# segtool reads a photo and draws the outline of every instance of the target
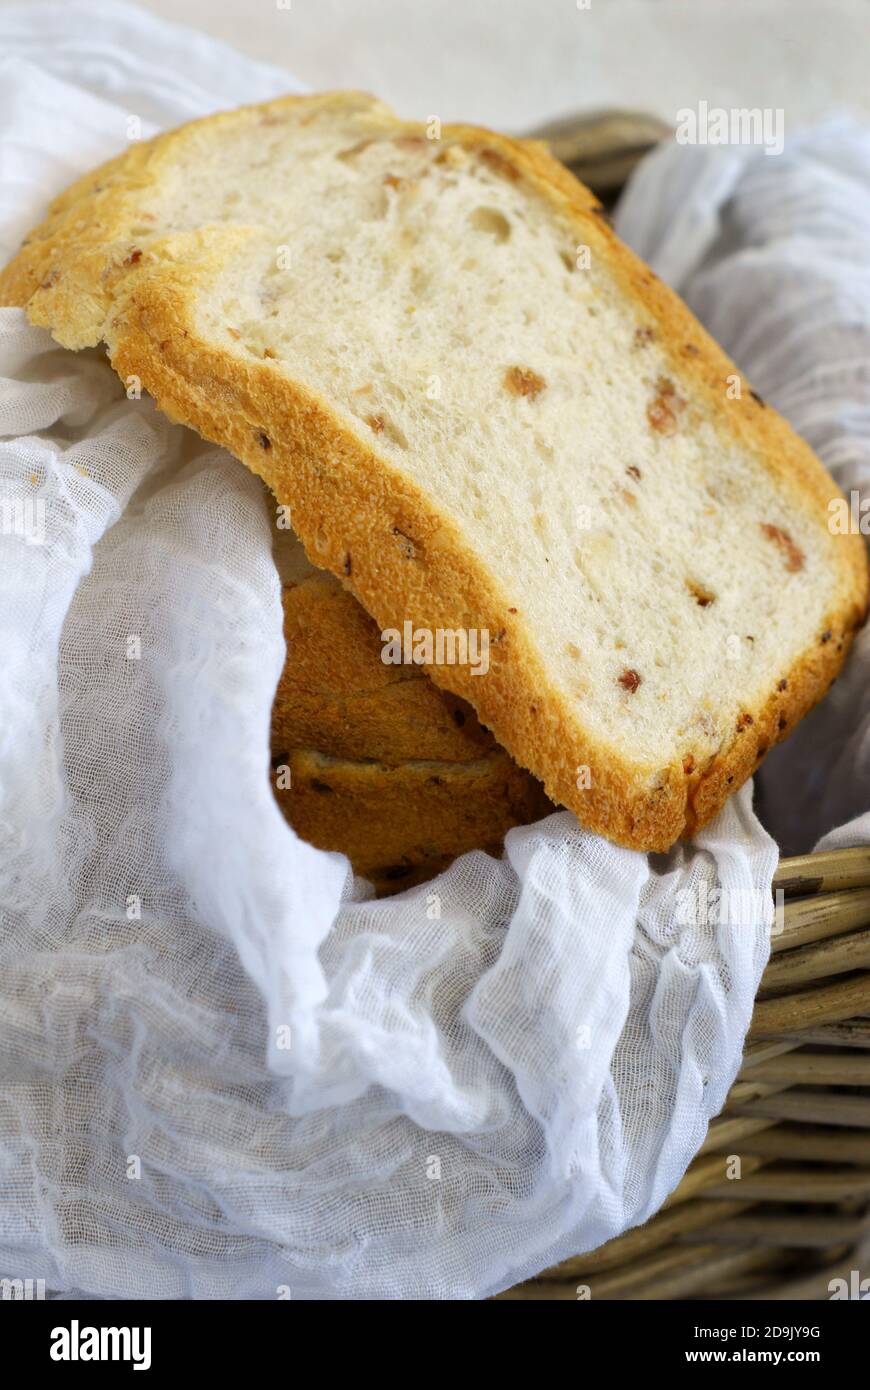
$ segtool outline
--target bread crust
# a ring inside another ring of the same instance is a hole
[[[514,763],[479,724],[471,706],[435,686],[418,666],[384,666],[378,629],[356,600],[328,574],[315,571],[281,589],[287,654],[273,704],[271,741],[274,791],[285,817],[301,836],[319,848],[347,853],[356,872],[370,878],[380,895],[391,893],[430,879],[461,854],[478,848],[500,854],[504,836],[511,827],[537,820],[554,811],[539,783]]]
[[[271,741],[273,752],[296,748],[316,748],[337,758],[374,760],[389,766],[420,760],[459,764],[478,760],[499,749],[490,733],[482,728],[470,705],[432,684],[419,665],[384,665],[378,628],[357,601],[329,575],[317,572],[282,590],[287,657],[273,701]]]
[[[453,522],[385,457],[355,435],[316,393],[277,374],[268,362],[250,361],[202,340],[195,330],[194,302],[203,274],[213,274],[250,232],[226,225],[161,239],[136,256],[136,208],[143,189],[154,186],[187,126],[129,152],[83,179],[53,203],[47,220],[0,277],[1,302],[21,305],[63,345],[78,348],[105,341],[121,379],[137,377],[166,413],[231,451],[269,484],[279,501],[291,505],[294,525],[314,563],[335,573],[383,627],[399,627],[407,615],[426,628],[487,628],[491,636],[490,669],[482,680],[460,665],[427,668],[435,682],[466,699],[515,759],[541,778],[551,799],[573,810],[582,824],[629,848],[663,851],[704,824],[828,689],[866,612],[869,577],[861,536],[831,537],[832,597],[815,645],[776,678],[768,695],[744,715],[730,740],[703,766],[641,767],[627,762],[617,747],[593,739],[583,725],[581,712],[549,682],[544,664],[500,583],[465,546]],[[722,413],[724,382],[738,370],[672,292],[613,235],[594,197],[539,145],[464,126],[444,126],[441,138],[481,153],[542,196],[606,265],[654,332],[680,379],[711,406],[720,429],[752,452],[826,534],[827,504],[840,493],[815,456],[782,419],[747,390]],[[219,137],[226,122],[280,119],[281,113],[306,101],[313,117],[326,103],[360,111],[394,135],[421,135],[424,127],[399,121],[384,106],[358,94],[337,93],[313,98],[292,97],[193,123]],[[590,786],[577,773],[588,767]]]
[[[479,849],[500,856],[506,832],[515,826],[532,823],[553,811],[538,783],[516,765],[504,750],[496,748],[478,759],[463,762],[411,761],[396,764],[325,757],[313,749],[297,748],[285,756],[291,784],[287,789],[274,788],[282,811],[300,836],[316,847],[348,854],[355,872],[371,880],[381,896],[428,880],[462,854]]]

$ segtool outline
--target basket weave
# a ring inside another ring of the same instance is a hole
[[[772,933],[772,955],[762,978],[741,1069],[720,1115],[713,1121],[701,1151],[664,1207],[642,1227],[634,1228],[591,1253],[579,1255],[498,1296],[503,1299],[779,1299],[829,1299],[829,1282],[859,1269],[858,1251],[870,1231],[870,847],[782,859],[773,883],[785,896],[782,918]],[[740,1159],[740,1177],[734,1177],[734,1156]]]

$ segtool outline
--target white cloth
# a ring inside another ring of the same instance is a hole
[[[269,710],[284,651],[264,492],[241,465],[124,395],[100,353],[66,354],[13,309],[0,311],[0,500],[45,502],[43,544],[4,525],[0,553],[0,1275],[41,1278],[62,1296],[293,1298],[479,1298],[646,1219],[680,1180],[734,1079],[767,947],[775,847],[756,819],[745,787],[692,846],[647,858],[580,831],[568,812],[508,834],[504,861],[468,854],[436,882],[378,904],[340,858],[303,845],[277,812],[267,784]],[[0,239],[5,253],[71,175],[123,147],[130,112],[164,123],[277,92],[285,78],[122,6],[65,5],[0,9],[2,184]],[[666,251],[678,193],[685,269],[698,278],[727,189],[776,177],[776,160],[735,159],[723,186],[712,154],[681,184],[675,147],[633,191],[634,240],[649,232]],[[855,445],[867,422],[843,391],[837,417]],[[827,178],[809,146],[796,152],[810,191]],[[818,341],[807,318],[788,329],[812,364]],[[820,301],[830,333],[853,331],[850,315]],[[757,250],[727,261],[730,298]],[[754,315],[776,273],[772,263],[751,297]],[[727,909],[694,911],[720,889]],[[867,136],[850,131],[857,158]]]

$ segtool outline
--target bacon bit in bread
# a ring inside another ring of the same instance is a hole
[[[648,420],[651,426],[656,432],[666,436],[673,436],[676,431],[676,419],[673,413],[669,408],[663,398],[657,398],[648,406],[647,413]]]
[[[655,338],[655,333],[653,328],[649,326],[642,326],[635,329],[633,337],[633,347],[636,349],[642,349],[647,347]]]
[[[124,260],[123,264],[126,266],[131,266],[136,264],[142,259],[142,250],[138,248],[133,248]]]
[[[640,481],[642,476],[640,469],[635,465],[631,464],[626,469],[627,474],[632,477],[636,481]]]
[[[635,693],[639,686],[642,679],[635,669],[626,668],[618,678],[618,684],[630,694]]]
[[[384,431],[386,423],[383,414],[371,414],[366,417],[366,422],[375,433],[380,433]]]
[[[738,718],[736,727],[738,732],[742,732],[746,727],[751,726],[754,722],[754,718],[747,712],[743,712]]]
[[[259,431],[258,434],[258,441],[261,447],[262,448],[267,451],[271,449],[271,441],[266,433]]]
[[[345,576],[350,576],[352,571],[352,559],[350,553],[347,553],[344,558],[343,569]]]
[[[675,386],[669,379],[660,377],[655,385],[656,395],[647,408],[647,417],[650,425],[656,432],[666,436],[674,436],[677,428],[677,416],[683,409],[686,403],[677,395]]]
[[[698,605],[704,608],[712,604],[715,600],[715,594],[705,588],[694,580],[686,579],[686,586],[688,591],[693,597]]]
[[[546,381],[532,369],[513,366],[506,371],[504,378],[504,384],[507,390],[514,395],[534,399],[546,388]]]
[[[766,408],[766,403],[762,397],[758,393],[753,390],[750,390],[750,395],[756,402],[761,408]]]
[[[694,343],[688,343],[683,345],[682,351],[686,354],[692,356],[697,356],[699,353],[699,349]]]
[[[47,289],[56,283],[60,277],[61,273],[59,269],[56,267],[51,269],[41,283],[40,288]]]
[[[778,526],[767,523],[761,523],[761,530],[768,539],[778,546],[785,558],[785,567],[788,572],[794,573],[799,571],[803,568],[805,559],[804,555],[788,533]]]
[[[778,683],[778,687],[777,687],[779,691],[784,691],[788,688],[788,683],[787,679],[783,678]]]
[[[832,638],[832,632],[829,630],[827,630],[821,635],[820,642],[823,645],[827,644]]]
[[[695,770],[695,760],[693,754],[688,754],[683,759],[682,765],[684,774],[689,775]]]

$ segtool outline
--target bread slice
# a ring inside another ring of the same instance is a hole
[[[461,762],[411,760],[398,764],[335,758],[313,749],[295,749],[282,760],[290,775],[290,787],[275,790],[282,811],[301,837],[317,847],[346,853],[356,873],[370,879],[381,896],[427,881],[467,851],[482,849],[500,857],[506,832],[515,826],[534,822],[550,810],[541,787],[499,748],[475,761]]]
[[[356,872],[370,878],[381,896],[427,880],[469,849],[483,849],[499,855],[507,829],[539,819],[552,810],[539,783],[519,767],[481,726],[466,702],[437,688],[418,666],[385,666],[377,626],[334,577],[312,567],[291,530],[276,532],[275,556],[281,576],[287,658],[276,692],[272,715],[273,787],[283,813],[301,836],[318,847],[347,853]]]
[[[272,713],[272,749],[315,748],[336,758],[373,760],[392,767],[411,761],[474,762],[496,751],[502,753],[491,734],[481,726],[470,704],[432,684],[420,666],[384,664],[378,627],[335,577],[310,565],[291,531],[278,531],[274,549],[281,577],[287,659],[276,691]]]
[[[270,484],[316,563],[341,577],[383,628],[488,635],[487,674],[458,663],[431,666],[436,682],[469,700],[503,745],[587,826],[631,847],[662,850],[706,821],[829,686],[866,611],[867,565],[861,536],[831,534],[827,509],[838,490],[808,447],[755,395],[678,299],[616,239],[594,198],[540,147],[469,127],[407,124],[366,95],[336,94],[281,100],[200,121],[131,149],[63,194],[0,279],[0,294],[73,349],[105,341],[120,377],[151,392],[166,412],[231,450]]]

